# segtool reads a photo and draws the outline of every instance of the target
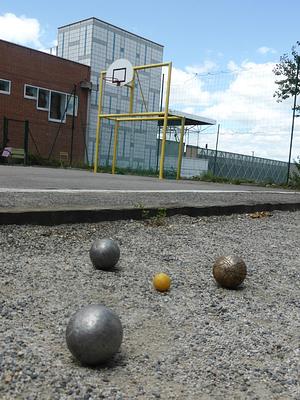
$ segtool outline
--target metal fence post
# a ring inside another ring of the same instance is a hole
[[[26,120],[24,126],[24,165],[28,165],[28,160],[29,156],[28,151],[28,147],[29,141],[28,143],[29,133],[29,122],[30,121]]]
[[[8,141],[8,120],[5,116],[3,119],[3,147],[4,149],[7,145]]]

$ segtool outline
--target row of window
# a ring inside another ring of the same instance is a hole
[[[74,102],[74,95],[72,94],[65,93],[25,84],[24,87],[24,98],[36,101],[36,106],[38,110],[47,111],[48,113],[48,120],[54,122],[66,122],[66,115],[73,115],[77,116],[78,108],[78,96],[75,96],[75,105]],[[0,93],[10,95],[11,91],[11,81],[3,79],[0,79]]]
[[[74,95],[47,89],[25,84],[24,87],[24,98],[30,99],[36,101],[37,109],[44,111],[48,111],[48,117],[49,121],[55,122],[59,121],[66,122],[66,115],[73,115],[73,108],[74,110],[74,115],[77,116],[78,108],[78,96],[75,96],[75,106],[74,103]]]

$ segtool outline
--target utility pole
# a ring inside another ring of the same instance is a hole
[[[297,69],[296,76],[295,87],[294,102],[293,109],[292,124],[291,131],[290,144],[289,155],[288,166],[286,184],[288,185],[290,174],[290,168],[291,160],[292,148],[294,129],[294,125],[296,109],[297,101],[298,82],[298,78],[300,66],[300,56],[298,56],[297,59]]]

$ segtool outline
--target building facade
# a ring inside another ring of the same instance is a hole
[[[88,84],[90,80],[90,67],[8,42],[0,40],[0,147],[24,148],[24,122],[28,120],[29,128],[29,153],[45,159],[59,159],[61,153],[67,154],[67,158],[75,162],[83,162],[85,155],[85,134],[87,123]]]
[[[111,63],[117,59],[124,58],[128,60],[134,65],[161,63],[163,59],[163,46],[95,18],[92,18],[58,28],[58,56],[91,66],[91,79],[93,86],[89,101],[87,139],[89,161],[93,161],[95,149],[95,141],[98,107],[98,86],[100,72],[107,69]],[[130,122],[120,124],[117,163],[120,167],[148,169],[155,168],[157,161],[157,123],[149,122]],[[136,83],[135,93],[134,112],[160,110],[161,69],[156,68],[139,72],[139,78]],[[103,101],[103,113],[112,113],[129,112],[129,87],[114,87],[106,83]],[[113,146],[113,132],[114,126],[111,121],[104,120],[102,124],[99,151],[101,165],[111,165]],[[139,85],[142,87],[143,97],[141,94]]]

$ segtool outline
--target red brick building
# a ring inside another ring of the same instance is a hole
[[[62,152],[75,162],[83,162],[85,157],[85,140],[87,120],[87,112],[90,82],[90,67],[45,53],[8,42],[0,40],[0,147],[24,148],[24,137],[25,121],[28,121],[29,130],[28,141],[28,150],[30,155],[38,155],[46,159],[59,159]]]

